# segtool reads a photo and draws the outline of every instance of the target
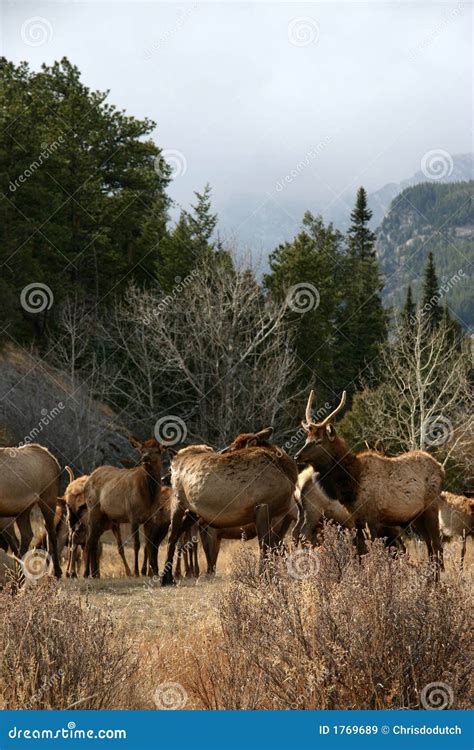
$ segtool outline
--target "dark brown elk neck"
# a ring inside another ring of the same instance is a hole
[[[154,503],[159,496],[161,483],[161,465],[152,464],[141,465],[140,470],[145,487],[145,489],[150,505]]]
[[[358,489],[361,470],[361,465],[357,455],[350,451],[344,441],[338,440],[334,448],[330,459],[326,465],[313,468],[319,472],[319,476],[318,481],[327,495],[334,500],[338,500],[345,505],[349,506],[355,502]]]

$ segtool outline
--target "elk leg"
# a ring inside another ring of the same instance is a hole
[[[56,518],[55,509],[41,499],[40,504],[41,511],[44,519],[44,523],[48,537],[48,552],[51,556],[53,561],[54,574],[57,578],[61,578],[62,572],[59,560],[55,518]]]
[[[198,578],[200,573],[198,557],[198,541],[196,535],[190,533],[188,543],[189,547],[190,565],[190,571],[189,576]]]
[[[460,564],[460,569],[462,572],[464,565],[464,559],[466,551],[467,541],[467,536],[466,529],[463,530],[462,539],[461,557]]]
[[[15,557],[19,557],[19,540],[18,540],[14,530],[13,521],[10,527],[4,528],[1,534],[1,545],[3,549],[7,552],[9,547]]]
[[[177,543],[177,559],[175,571],[175,576],[177,579],[182,578],[181,565],[182,558],[183,554],[182,544],[180,538]]]
[[[271,522],[268,505],[266,504],[262,504],[255,507],[255,521],[258,539],[260,547],[260,557],[259,574],[263,573],[265,570],[267,557],[272,548],[273,535],[271,528]]]
[[[135,577],[139,577],[140,574],[139,567],[140,538],[139,524],[131,524],[131,533],[133,537],[134,555],[134,573]]]
[[[153,558],[154,563],[150,563],[148,571],[150,575],[153,568],[153,564],[157,565],[156,566],[156,575],[159,576],[158,555],[159,548],[165,537],[168,531],[169,525],[165,523],[158,526],[159,527],[154,527],[155,529],[153,536],[152,552]],[[147,567],[145,566],[145,575],[147,571]]]
[[[284,516],[284,517],[280,524],[275,531],[275,535],[278,543],[283,545],[283,540],[287,532],[292,521],[292,517],[288,514]]]
[[[125,575],[129,578],[132,574],[126,559],[123,544],[121,535],[120,524],[114,522],[111,527],[112,532],[116,540],[118,552],[122,560],[125,570]]]
[[[144,551],[143,564],[142,562],[141,574],[142,576],[146,576],[148,572],[149,567],[148,560],[148,551],[146,546],[145,545]],[[151,571],[151,567],[150,565],[150,569]]]
[[[153,545],[154,527],[153,521],[149,520],[144,524],[145,542],[145,547],[147,551],[148,562],[148,566],[151,566],[152,571],[153,575],[158,576],[158,568],[157,555],[154,555]]]
[[[19,555],[21,558],[25,555],[29,548],[33,537],[33,533],[30,521],[30,513],[31,509],[28,509],[23,512],[15,519],[20,533],[20,542]]]
[[[170,585],[174,584],[172,569],[175,549],[179,538],[181,534],[192,526],[197,520],[183,508],[178,505],[174,510],[171,522],[170,536],[168,541],[167,556],[162,578],[162,586]]]
[[[85,566],[84,577],[92,576],[93,577],[100,577],[99,561],[98,556],[98,545],[100,537],[104,530],[105,520],[99,508],[94,507],[89,512],[89,519],[86,542],[85,549]]]

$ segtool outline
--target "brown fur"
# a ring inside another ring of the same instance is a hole
[[[474,536],[474,499],[444,491],[441,494],[441,498],[439,506],[439,514],[440,532],[443,539],[448,540],[454,537],[462,537],[461,560],[461,567],[463,566],[468,536]]]
[[[30,444],[17,448],[0,448],[0,517],[14,517],[19,528],[21,540],[19,553],[21,557],[25,555],[32,539],[32,533],[29,517],[33,505],[38,504],[43,515],[48,536],[48,545],[54,567],[54,572],[57,577],[61,576],[54,519],[58,495],[60,468],[56,459],[45,447],[35,444]]]
[[[77,577],[77,573],[80,551],[84,553],[89,523],[88,518],[87,504],[85,494],[85,487],[90,475],[84,475],[75,479],[73,471],[70,467],[66,466],[70,481],[62,498],[67,509],[68,547],[68,552],[66,577]],[[124,565],[126,575],[132,574],[125,558],[121,536],[120,525],[111,522],[104,525],[104,531],[111,529],[116,539],[118,551]]]
[[[297,460],[309,464],[320,473],[320,484],[328,496],[341,502],[352,514],[358,529],[359,549],[363,549],[362,529],[367,525],[372,535],[377,536],[381,527],[407,526],[412,524],[425,540],[430,558],[435,558],[442,562],[442,548],[439,538],[438,505],[444,474],[442,467],[434,458],[424,451],[412,451],[396,457],[388,457],[369,450],[356,454],[350,451],[343,438],[338,436],[333,425],[327,419],[320,423],[306,423],[307,439],[305,445],[298,454]]]
[[[297,477],[296,464],[282,449],[272,447],[245,447],[219,454],[207,446],[190,446],[178,452],[172,463],[172,484],[175,492],[173,500],[171,528],[163,585],[172,583],[172,568],[175,546],[182,531],[199,519],[205,524],[217,528],[238,527],[256,523],[263,556],[265,546],[273,546],[276,540],[271,530],[277,518],[286,518],[293,506],[293,495]],[[246,443],[250,439],[246,433]]]
[[[97,556],[97,545],[101,535],[111,524],[115,525],[128,522],[135,528],[143,523],[149,551],[149,559],[155,566],[155,558],[151,547],[152,517],[159,506],[161,481],[161,457],[162,447],[153,437],[142,443],[130,437],[130,442],[140,452],[141,465],[135,468],[123,469],[110,466],[99,467],[90,476],[84,488],[89,515],[89,527],[86,545],[86,564],[85,575],[99,576],[99,566]],[[157,575],[157,567],[152,572]]]

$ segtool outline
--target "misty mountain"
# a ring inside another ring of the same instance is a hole
[[[403,303],[408,285],[411,285],[416,300],[419,294],[428,253],[433,253],[442,295],[451,312],[466,329],[474,327],[474,298],[472,294],[474,251],[474,209],[473,196],[474,180],[449,184],[426,182],[407,188],[394,198],[377,232],[376,250],[384,280],[383,298],[386,304],[397,307]]]
[[[251,249],[258,256],[269,253],[280,243],[291,239],[299,230],[304,212],[308,210],[315,214],[321,213],[326,221],[332,221],[341,231],[345,231],[349,224],[351,211],[355,198],[355,189],[353,195],[341,197],[326,207],[317,201],[313,202],[310,195],[305,203],[289,199],[284,191],[260,194],[254,193],[233,193],[225,204],[219,207],[219,225],[225,236],[233,239],[241,250]],[[376,191],[369,193],[369,206],[373,212],[372,225],[373,230],[380,225],[393,199],[408,187],[424,182],[430,177],[435,185],[470,180],[474,177],[474,154],[464,154],[451,157],[445,152],[439,152],[439,158],[434,151],[433,156],[425,166],[425,173],[421,170],[399,183],[388,183]]]

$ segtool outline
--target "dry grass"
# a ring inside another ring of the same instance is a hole
[[[433,587],[421,545],[410,542],[410,559],[393,560],[376,544],[361,566],[354,558],[350,543],[329,536],[316,575],[300,581],[289,576],[284,560],[277,561],[278,582],[270,583],[255,577],[256,543],[224,542],[216,578],[184,581],[174,588],[162,588],[144,579],[125,579],[113,540],[105,535],[101,580],[62,580],[59,584],[23,592],[14,599],[3,593],[0,611],[5,621],[2,646],[8,645],[0,667],[2,704],[9,707],[61,708],[99,693],[76,707],[156,709],[156,693],[169,683],[178,683],[187,708],[373,708],[418,706],[420,691],[427,682],[444,681],[453,689],[456,707],[466,707],[469,661],[468,583],[473,557],[473,545],[469,543],[464,576],[459,573],[459,544],[447,546],[447,569],[441,585]],[[48,682],[61,668],[65,673],[60,681]],[[15,622],[28,623],[24,630],[13,627]],[[132,563],[132,548],[127,547],[127,559]],[[160,553],[160,567],[164,565],[164,548]],[[200,556],[201,570],[206,566]]]
[[[419,708],[422,689],[431,682],[445,683],[453,692],[455,708],[467,708],[470,704],[469,690],[472,659],[472,641],[470,625],[472,594],[463,577],[453,575],[441,584],[435,584],[429,564],[414,565],[404,555],[394,560],[380,542],[373,545],[360,563],[349,536],[328,527],[323,547],[316,553],[297,551],[288,568],[288,560],[280,559],[274,565],[271,583],[255,576],[255,557],[247,551],[237,559],[232,581],[221,600],[219,638],[196,654],[194,673],[188,679],[189,687],[207,709],[350,709]],[[304,576],[301,580],[294,579],[295,566]],[[301,571],[302,557],[307,565]]]
[[[119,705],[128,680],[136,668],[136,662],[129,645],[106,610],[102,611],[92,606],[75,594],[67,593],[55,581],[44,579],[35,585],[27,585],[15,593],[7,588],[0,593],[0,616],[1,620],[0,639],[0,706],[5,709],[72,708],[90,709],[111,708]]]

